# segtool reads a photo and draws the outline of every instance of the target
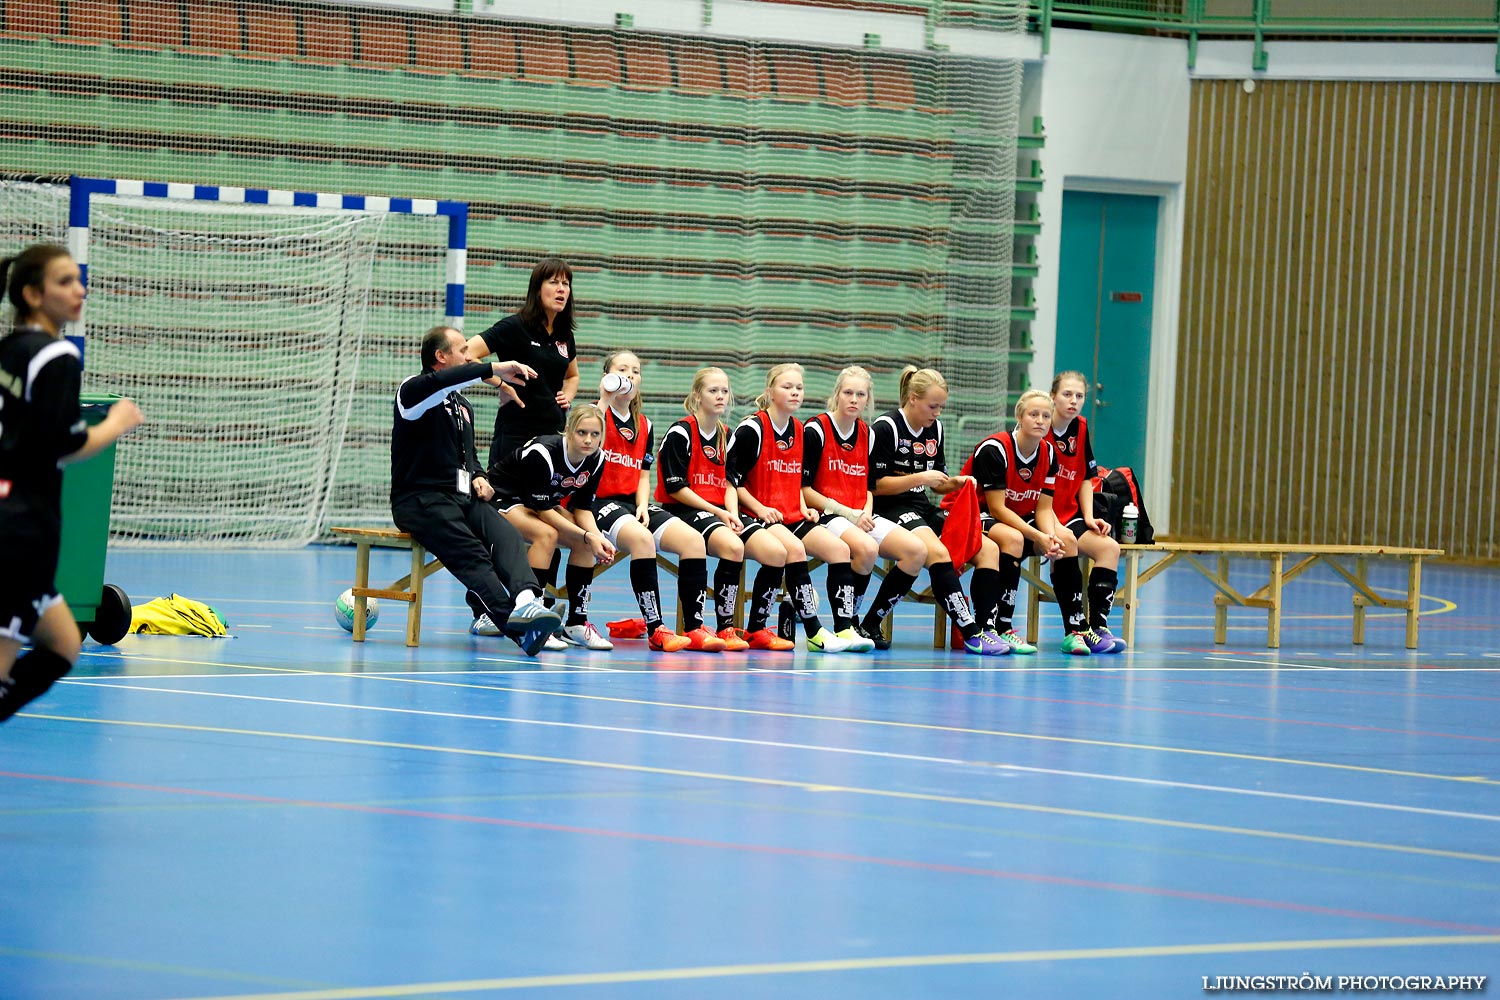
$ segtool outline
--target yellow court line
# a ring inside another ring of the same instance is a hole
[[[182,724],[17,713],[25,717],[66,722],[261,737],[343,745],[386,748],[581,767],[791,789],[822,793],[841,793],[882,798],[1001,809],[1069,817],[1120,822],[1215,833],[1489,863],[1500,863],[1500,856],[1218,825],[967,797],[826,784],[814,782],[708,772],[457,747],[447,747],[366,739]]]
[[[988,736],[1076,745],[1169,753],[1319,768],[1373,774],[1484,785],[1500,785],[1500,780],[1477,776],[1451,775],[1222,751],[1123,742],[897,721],[689,704],[463,682],[430,680],[403,676],[349,674],[364,680],[452,687],[633,705],[789,719]]]
[[[1500,943],[1500,935],[1467,935],[1463,936],[1319,939],[1005,952],[922,955],[675,968],[503,978],[196,998],[192,1000],[351,1000],[567,986],[660,982],[762,975],[777,975],[995,964],[1262,953],[1270,952],[1492,944]]]

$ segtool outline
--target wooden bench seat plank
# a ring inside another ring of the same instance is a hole
[[[1214,586],[1215,625],[1214,634],[1216,644],[1227,643],[1227,611],[1230,606],[1254,607],[1267,610],[1267,646],[1273,649],[1280,647],[1285,585],[1320,562],[1330,567],[1352,590],[1353,643],[1364,644],[1367,607],[1374,606],[1406,609],[1406,648],[1417,649],[1422,558],[1445,554],[1441,549],[1402,546],[1245,543],[1229,542],[1161,542],[1148,545],[1121,545],[1126,562],[1123,585],[1115,603],[1122,609],[1124,639],[1133,645],[1140,587],[1178,560],[1187,562]],[[1368,585],[1368,560],[1372,558],[1406,559],[1408,566],[1408,588],[1404,599],[1385,598]],[[1229,583],[1229,567],[1236,556],[1266,563],[1268,582],[1248,594],[1242,594]],[[1196,556],[1216,555],[1214,571],[1210,571]],[[1141,560],[1147,553],[1162,557],[1142,568]],[[1338,559],[1353,556],[1356,565],[1352,572]],[[1301,556],[1290,568],[1286,567],[1286,556]]]

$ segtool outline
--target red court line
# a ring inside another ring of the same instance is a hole
[[[90,786],[377,815],[432,820],[655,843],[698,848],[818,860],[1094,890],[1409,925],[1469,933],[1500,934],[1499,928],[1274,900],[1020,872],[760,844],[737,843],[667,835],[418,810],[301,799],[18,772],[0,771],[0,778]]]
[[[1342,730],[1496,743],[1500,743],[1500,737],[1491,737],[1378,727],[1374,726],[1257,716],[1090,701],[1078,699],[1052,698],[996,692],[966,691],[956,689],[855,680],[819,675],[818,680],[828,683],[929,693],[955,694],[972,697],[1102,708],[1134,712],[1145,712],[1268,723],[1274,724],[1338,729]]]

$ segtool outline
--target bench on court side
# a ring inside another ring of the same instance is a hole
[[[355,584],[351,591],[355,599],[353,641],[360,642],[365,640],[367,598],[403,601],[407,603],[406,645],[412,648],[419,645],[422,606],[423,581],[429,576],[443,568],[441,561],[435,558],[428,560],[426,550],[407,533],[391,528],[332,527],[331,532],[350,539],[356,544],[356,563]],[[411,549],[411,573],[386,588],[370,588],[369,583],[370,546]]]
[[[1177,562],[1187,562],[1209,581],[1216,589],[1214,640],[1217,645],[1226,643],[1228,607],[1232,606],[1264,608],[1268,612],[1267,647],[1280,648],[1284,585],[1320,562],[1329,567],[1352,588],[1353,644],[1364,644],[1366,607],[1403,608],[1406,612],[1406,649],[1417,649],[1422,558],[1443,555],[1442,549],[1385,546],[1163,541],[1152,545],[1122,545],[1123,566],[1115,605],[1123,610],[1123,639],[1132,645],[1140,587]],[[1368,561],[1372,558],[1392,558],[1408,562],[1407,592],[1404,599],[1380,597],[1368,584]],[[1234,557],[1267,561],[1269,582],[1247,595],[1229,584],[1229,571]],[[1142,568],[1142,556],[1152,553],[1162,554],[1162,558]],[[1214,555],[1215,566],[1211,571],[1198,557]],[[1298,555],[1302,558],[1289,567],[1284,563],[1288,555]],[[1340,560],[1354,559],[1352,571]]]

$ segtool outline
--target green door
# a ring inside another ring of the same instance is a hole
[[[1150,472],[1144,468],[1158,209],[1158,197],[1074,191],[1064,191],[1059,280],[1056,371],[1079,370],[1089,378],[1089,396],[1083,413],[1089,424],[1094,453],[1102,466],[1130,466],[1149,481]]]

